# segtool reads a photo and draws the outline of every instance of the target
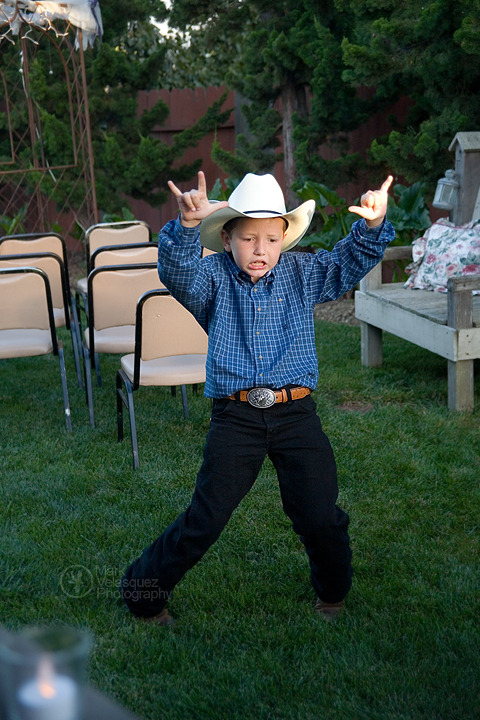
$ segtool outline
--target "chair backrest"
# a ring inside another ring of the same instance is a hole
[[[91,269],[98,267],[108,265],[136,264],[141,263],[157,263],[158,245],[154,241],[146,243],[139,243],[114,246],[100,247],[92,253],[91,260]]]
[[[58,354],[58,350],[50,288],[47,275],[42,269],[31,267],[10,267],[0,269],[0,330],[50,330],[54,355]]]
[[[51,232],[33,233],[10,235],[4,236],[0,238],[0,255],[11,255],[29,253],[53,253],[60,257],[63,263],[65,269],[66,285],[68,289],[70,285],[68,263],[68,257],[65,242],[62,236],[57,233]]]
[[[99,330],[109,327],[128,325],[134,326],[135,322],[137,301],[146,291],[161,286],[155,262],[146,264],[107,266],[102,266],[91,271],[88,278],[89,328]]]
[[[199,354],[207,354],[208,338],[206,333],[189,311],[185,308],[166,290],[154,290],[146,293],[140,298],[137,308],[136,331],[136,354],[138,345],[138,352],[140,359],[146,361],[156,358],[166,357],[174,355]]]
[[[63,324],[68,323],[68,293],[66,283],[65,268],[62,260],[57,254],[46,252],[40,252],[38,253],[32,253],[5,255],[0,253],[0,268],[29,266],[41,269],[47,274],[49,281],[52,298],[53,307],[58,310],[63,312]]]
[[[123,221],[114,223],[102,223],[96,224],[87,229],[85,237],[86,251],[87,273],[92,269],[91,262],[91,256],[95,250],[101,247],[108,246],[114,246],[150,242],[152,238],[151,228],[144,221]]]

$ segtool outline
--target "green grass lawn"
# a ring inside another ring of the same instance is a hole
[[[209,400],[189,392],[190,420],[183,420],[180,396],[172,398],[169,389],[141,389],[135,396],[141,467],[134,473],[127,425],[124,443],[116,441],[115,373],[118,357],[102,358],[104,386],[94,388],[97,428],[90,429],[83,392],[76,387],[70,340],[64,333],[74,433],[65,432],[58,367],[53,357],[14,360],[0,363],[0,509],[3,531],[0,541],[0,621],[12,630],[26,625],[63,623],[88,628],[96,638],[90,664],[90,682],[146,720],[232,719],[279,720],[471,720],[480,718],[479,675],[480,378],[476,374],[476,412],[471,416],[447,411],[446,361],[386,334],[382,370],[360,367],[360,328],[317,322],[320,380],[315,396],[321,420],[335,450],[339,470],[340,504],[350,513],[355,575],[345,614],[335,625],[316,617],[306,557],[281,508],[275,473],[267,460],[255,487],[238,509],[218,542],[177,588],[169,607],[177,622],[173,628],[159,628],[136,620],[125,611],[116,589],[125,567],[189,504],[209,419]]]

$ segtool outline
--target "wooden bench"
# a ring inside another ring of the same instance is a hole
[[[480,358],[480,296],[471,294],[473,290],[480,290],[480,275],[452,278],[448,280],[447,293],[404,288],[403,283],[382,283],[382,263],[378,263],[360,283],[360,289],[355,294],[355,315],[361,322],[361,365],[377,367],[382,365],[382,332],[386,331],[443,357],[448,360],[448,408],[452,410],[472,412],[474,407],[474,359]],[[394,261],[412,257],[412,246],[394,246],[386,249],[383,261]]]

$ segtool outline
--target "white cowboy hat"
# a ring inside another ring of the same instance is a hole
[[[231,194],[229,198],[229,207],[221,208],[203,220],[200,227],[200,243],[206,248],[220,253],[223,249],[221,231],[224,225],[230,220],[237,217],[254,218],[265,218],[282,217],[287,221],[288,225],[282,245],[281,252],[288,250],[296,245],[306,233],[314,214],[315,208],[315,201],[310,199],[292,211],[287,213],[283,193],[276,179],[270,174],[260,175],[248,173]]]

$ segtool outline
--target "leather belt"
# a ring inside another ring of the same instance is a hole
[[[304,398],[311,393],[311,389],[304,387],[284,388],[275,391],[269,388],[257,387],[250,390],[245,390],[239,391],[230,396],[229,399],[234,400],[238,400],[242,402],[247,402],[251,405],[258,408],[267,408],[277,403],[281,403]]]

